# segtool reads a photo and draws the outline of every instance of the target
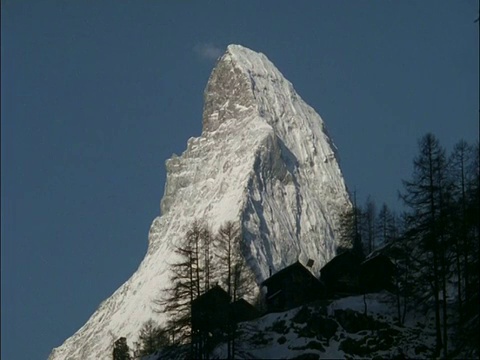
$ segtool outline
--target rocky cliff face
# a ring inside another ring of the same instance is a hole
[[[173,259],[173,247],[184,235],[189,225],[196,219],[204,219],[215,232],[221,225],[230,220],[241,224],[244,236],[244,255],[258,283],[266,279],[270,267],[275,272],[298,259],[304,263],[310,258],[315,260],[312,271],[317,274],[321,266],[333,257],[336,245],[335,237],[340,212],[349,204],[348,195],[337,160],[335,148],[319,115],[301,99],[292,86],[265,56],[238,45],[230,45],[215,67],[206,87],[202,135],[197,138],[190,138],[184,153],[166,161],[167,179],[164,196],[161,202],[161,215],[154,220],[150,229],[148,251],[137,272],[110,297],[104,301],[84,326],[51,353],[49,359],[104,359],[110,356],[113,339],[126,335],[130,347],[136,339],[140,328],[148,318],[163,322],[162,315],[154,312],[152,301],[160,296],[159,289],[168,285],[168,265]]]

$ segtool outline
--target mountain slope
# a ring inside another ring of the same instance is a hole
[[[230,45],[215,67],[206,86],[202,135],[197,138],[190,138],[184,153],[166,161],[167,177],[164,196],[161,202],[161,215],[153,221],[149,235],[149,246],[146,256],[133,276],[104,302],[81,329],[52,352],[49,359],[97,359],[109,357],[113,340],[126,335],[130,346],[135,341],[140,328],[147,319],[163,321],[162,315],[153,312],[152,301],[159,297],[161,288],[168,284],[168,264],[174,260],[173,247],[183,236],[193,220],[202,219],[208,222],[214,232],[228,220],[241,223],[244,236],[246,259],[258,283],[267,278],[269,269],[276,271],[299,259],[304,262],[309,258],[316,259],[312,270],[316,273],[334,254],[336,245],[335,236],[339,214],[350,202],[336,156],[336,152],[319,115],[298,96],[292,86],[265,56],[238,45]]]
[[[405,325],[400,325],[396,320],[395,295],[383,290],[382,292],[363,295],[352,296],[331,300],[321,300],[284,312],[270,313],[251,321],[239,323],[235,343],[235,359],[366,359],[406,359],[427,359],[432,358],[435,340],[434,321],[423,313],[414,311],[409,312]],[[165,348],[141,360],[172,360],[189,358],[189,345],[181,347]],[[228,354],[228,345],[222,341],[212,349],[209,359],[226,359]],[[363,310],[367,303],[367,315]]]

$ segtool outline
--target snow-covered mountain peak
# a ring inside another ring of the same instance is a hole
[[[125,335],[130,347],[137,339],[139,330],[145,321],[153,319],[161,323],[166,319],[156,311],[153,300],[158,299],[162,289],[169,285],[169,264],[175,259],[174,248],[181,240],[194,220],[203,220],[214,232],[227,221],[233,221],[241,226],[243,237],[243,254],[258,284],[267,278],[270,269],[275,272],[298,260],[305,264],[309,258],[315,261],[312,271],[317,275],[321,266],[334,256],[339,215],[350,202],[335,153],[335,148],[327,133],[322,119],[295,91],[292,85],[264,55],[238,45],[230,45],[213,70],[206,87],[202,135],[188,140],[187,147],[181,156],[174,156],[166,161],[167,177],[161,205],[161,215],[154,219],[150,229],[148,251],[136,273],[105,301],[80,330],[52,352],[49,359],[103,359],[109,357],[114,339]]]
[[[205,100],[203,122],[203,128],[204,132],[215,130],[220,124],[218,119],[224,114],[229,118],[243,118],[247,115],[254,114],[265,118],[271,125],[271,120],[280,118],[283,113],[287,99],[282,96],[287,95],[293,99],[297,96],[291,83],[287,81],[279,71],[264,54],[255,52],[240,45],[229,45],[226,52],[218,61],[209,79],[205,92]],[[274,101],[266,106],[270,99]]]

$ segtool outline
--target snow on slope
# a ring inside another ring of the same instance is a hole
[[[146,256],[133,276],[104,302],[81,329],[52,352],[49,359],[108,359],[113,340],[125,335],[131,347],[142,324],[149,319],[163,321],[163,316],[153,311],[152,300],[159,297],[159,289],[168,285],[168,264],[175,260],[171,249],[183,236],[193,220],[204,219],[214,231],[228,220],[240,222],[244,233],[245,256],[259,283],[267,277],[269,267],[276,271],[299,259],[304,262],[309,258],[315,259],[313,271],[317,273],[322,265],[333,257],[336,245],[335,236],[339,214],[350,202],[336,156],[336,152],[319,115],[298,96],[292,86],[265,56],[238,45],[230,45],[215,67],[206,86],[202,135],[197,138],[190,138],[184,153],[166,161],[167,178],[160,216],[153,221],[149,235],[149,246]]]
[[[235,342],[235,359],[319,359],[430,359],[433,353],[435,340],[434,321],[430,321],[424,314],[411,310],[407,316],[413,320],[399,326],[396,320],[397,312],[395,295],[386,291],[382,292],[351,296],[334,300],[320,300],[283,312],[270,313],[256,319],[238,324]],[[188,344],[181,347],[165,348],[141,360],[174,360],[188,358],[189,350]],[[228,354],[228,346],[226,342],[220,342],[214,347],[209,355],[209,359],[226,359]],[[367,315],[363,312],[367,303]]]

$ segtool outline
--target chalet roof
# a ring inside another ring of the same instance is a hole
[[[323,266],[320,271],[321,273],[327,271],[328,271],[345,262],[349,262],[351,264],[356,265],[360,265],[360,262],[357,256],[351,251],[348,250],[336,256]]]
[[[298,270],[303,273],[308,277],[310,277],[319,282],[319,280],[305,267],[298,261],[290,265],[279,271],[265,280],[260,284],[263,286],[268,286],[268,284],[281,278],[287,275],[291,272],[295,270]]]
[[[206,292],[198,297],[194,300],[193,299],[192,305],[194,304],[198,304],[207,303],[211,301],[215,298],[225,300],[226,302],[230,302],[230,297],[226,291],[222,289],[219,285],[216,285],[210,289]]]
[[[394,265],[388,256],[385,255],[380,253],[377,253],[377,254],[369,258],[368,258],[361,263],[361,266],[368,265],[372,264],[376,262],[383,262],[391,264],[391,266],[395,266]]]
[[[247,311],[252,311],[257,312],[257,309],[251,304],[242,298],[232,303],[231,304],[232,310],[233,308],[234,312]]]
[[[391,242],[390,243],[384,244],[378,247],[370,253],[371,254],[366,255],[365,260],[368,260],[381,254],[385,254],[392,246],[395,243]]]
[[[258,317],[260,313],[254,306],[242,298],[230,304],[231,314],[236,322],[246,321],[251,320]]]
[[[239,307],[249,307],[254,308],[254,306],[245,300],[246,299],[241,298],[232,303],[232,306]]]

